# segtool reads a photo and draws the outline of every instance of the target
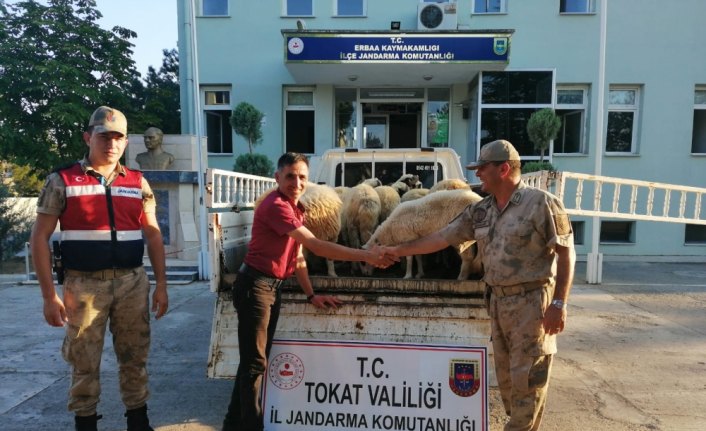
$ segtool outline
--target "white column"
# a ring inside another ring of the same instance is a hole
[[[597,112],[595,126],[595,161],[594,174],[600,177],[602,168],[604,125],[605,87],[605,70],[607,18],[607,0],[600,0],[600,32],[598,77],[597,88]],[[602,280],[602,266],[603,258],[602,253],[599,253],[600,231],[600,217],[592,217],[592,244],[591,251],[588,255],[586,276],[588,284],[600,284]]]

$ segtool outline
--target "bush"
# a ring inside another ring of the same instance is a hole
[[[274,170],[274,165],[267,156],[260,154],[248,154],[250,153],[238,156],[234,165],[234,171],[238,172],[267,177],[272,177]]]
[[[529,138],[534,144],[534,148],[540,151],[540,162],[544,162],[544,152],[548,149],[550,141],[555,139],[561,127],[561,121],[551,108],[544,108],[532,114],[527,124],[527,130]]]
[[[546,161],[541,162],[537,161],[531,161],[533,162],[528,162],[523,165],[521,171],[523,174],[533,172],[545,170],[552,172],[556,172],[556,169],[550,162]]]
[[[235,133],[243,137],[248,141],[249,153],[252,154],[254,146],[259,144],[263,135],[261,128],[264,114],[252,105],[246,102],[241,102],[233,109],[230,121],[232,127]]]

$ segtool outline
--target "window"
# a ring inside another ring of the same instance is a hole
[[[205,125],[207,140],[207,149],[209,154],[233,154],[233,132],[230,123],[230,119],[232,108],[230,105],[230,89],[211,88],[202,90],[202,95],[204,102],[204,109]]]
[[[285,134],[285,146],[287,152],[296,152],[308,154],[315,154],[315,115],[313,99],[313,91],[309,90],[294,89],[286,90]]]
[[[498,139],[505,139],[511,141],[524,160],[538,160],[540,153],[534,147],[528,136],[526,127],[530,117],[536,110],[553,107],[552,100],[554,75],[552,71],[513,71],[509,72],[483,72],[481,80],[480,128],[479,141],[479,147],[485,144]]]
[[[583,245],[584,243],[585,221],[571,221],[571,223],[574,239],[574,245]]]
[[[336,108],[335,118],[336,124],[336,135],[334,138],[335,146],[340,148],[351,147],[357,147],[356,137],[357,117],[357,111],[358,107],[357,98],[357,90],[349,88],[340,88],[335,90]]]
[[[561,120],[561,128],[557,137],[554,142],[554,153],[561,153],[565,154],[578,153],[585,153],[585,139],[588,86],[557,86],[557,99],[555,112]]]
[[[593,13],[593,0],[560,0],[560,13],[579,13],[577,14],[586,13]]]
[[[506,9],[505,0],[474,0],[474,7],[473,12],[476,14],[505,13]]]
[[[202,16],[228,16],[228,0],[202,0]]]
[[[706,153],[706,87],[697,87],[695,91],[694,102],[694,114],[692,140],[692,146],[691,153]]]
[[[430,188],[443,178],[443,167],[441,164],[432,162],[419,162],[408,161],[404,162],[377,162],[374,164],[370,162],[357,162],[341,163],[336,165],[334,186],[341,186],[352,187],[367,179],[375,177],[379,179],[384,185],[390,185],[399,179],[402,175],[409,174],[418,175],[423,187]]]
[[[603,243],[634,243],[634,232],[635,222],[629,221],[601,221],[600,242]]]
[[[550,71],[529,71],[525,72],[483,72],[482,104],[543,104],[551,108],[553,84],[553,73]]]
[[[313,16],[313,7],[312,0],[284,0],[284,16]]]
[[[623,153],[636,153],[636,130],[638,113],[639,93],[639,89],[635,87],[615,87],[610,89],[609,96],[608,116],[606,142],[606,152]]]
[[[427,135],[426,146],[431,147],[448,147],[449,137],[449,108],[450,92],[448,88],[430,88],[428,91],[427,114]]]
[[[366,12],[366,0],[335,0],[335,8],[336,6],[335,15],[338,16],[365,16]]]
[[[685,224],[685,244],[690,245],[706,245],[706,225]]]

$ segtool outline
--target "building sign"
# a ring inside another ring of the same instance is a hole
[[[485,347],[421,345],[393,343],[339,342],[291,340],[275,340],[272,347],[263,396],[263,410],[266,431],[324,431],[357,429],[380,430],[414,430],[477,431],[488,430],[487,355]]]
[[[341,63],[428,63],[508,63],[510,35],[467,34],[429,35],[418,34],[410,35],[391,34],[387,35],[345,34],[335,34],[323,33],[318,35],[302,34],[285,34],[286,62]]]

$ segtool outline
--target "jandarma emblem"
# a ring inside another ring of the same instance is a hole
[[[287,390],[292,389],[299,385],[303,379],[304,375],[304,366],[302,360],[297,356],[291,353],[281,353],[271,360],[269,368],[269,378],[276,387]]]
[[[493,45],[493,50],[496,55],[503,55],[507,53],[508,47],[508,38],[504,37],[500,37],[498,38],[494,38]]]
[[[479,390],[481,381],[479,360],[457,359],[451,359],[449,367],[449,385],[451,390],[457,395],[463,397],[468,397],[472,396]]]
[[[303,40],[297,37],[293,37],[295,38],[290,39],[288,43],[288,48],[289,52],[295,55],[301,54],[303,52],[304,48],[304,44]]]

